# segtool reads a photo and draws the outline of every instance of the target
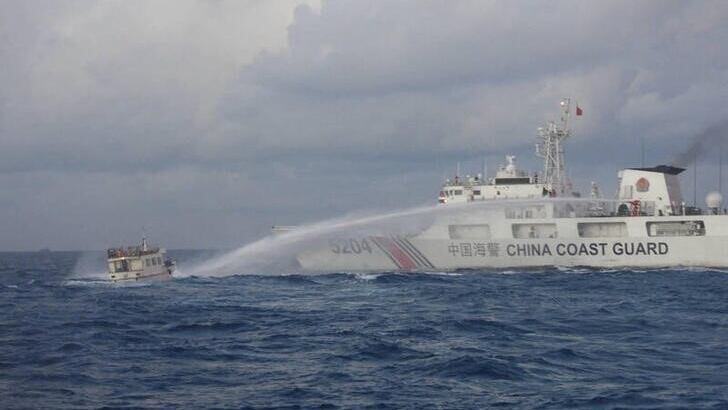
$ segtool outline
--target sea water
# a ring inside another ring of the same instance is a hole
[[[566,269],[533,271],[434,273],[391,273],[306,275],[301,273],[188,276],[162,282],[121,285],[103,281],[103,252],[0,253],[0,395],[2,408],[485,408],[607,409],[728,408],[728,272],[695,268],[639,271]],[[210,256],[197,251],[170,252],[183,270]]]

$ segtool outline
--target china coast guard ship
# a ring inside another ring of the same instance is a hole
[[[728,215],[720,210],[722,197],[715,191],[706,196],[707,211],[685,205],[677,176],[685,169],[667,165],[624,169],[618,172],[618,188],[616,200],[599,199],[598,188],[593,183],[591,198],[576,198],[570,191],[564,164],[564,142],[572,135],[569,128],[570,100],[561,101],[561,118],[559,123],[551,122],[540,128],[536,152],[544,161],[543,172],[530,174],[518,169],[513,156],[506,157],[506,162],[491,179],[481,176],[447,179],[438,195],[439,206],[461,208],[454,212],[444,212],[425,231],[409,236],[372,236],[337,239],[322,248],[301,253],[297,258],[302,268],[309,271],[450,271],[462,269],[515,268],[554,266],[575,267],[641,267],[648,268],[678,266],[728,267]]]
[[[157,247],[150,247],[147,243],[146,238],[142,238],[142,245],[107,249],[108,278],[113,282],[146,280],[155,279],[167,279],[171,278],[175,268],[175,262],[171,259],[165,257],[165,249]]]

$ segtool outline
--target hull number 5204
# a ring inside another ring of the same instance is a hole
[[[360,254],[364,252],[371,254],[372,250],[368,240],[366,239],[342,239],[340,240],[334,240],[330,241],[331,251],[335,254]]]

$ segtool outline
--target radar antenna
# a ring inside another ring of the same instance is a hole
[[[536,145],[536,155],[544,159],[544,168],[543,181],[551,195],[563,195],[568,184],[566,177],[564,155],[564,150],[562,142],[571,136],[571,132],[568,127],[570,111],[570,98],[565,98],[560,102],[561,110],[560,124],[557,124],[553,121],[549,121],[545,126],[538,129],[539,132],[538,141]]]
[[[143,235],[142,238],[142,249],[143,251],[147,251],[148,249],[148,247],[146,235],[146,229],[143,225],[142,230]]]

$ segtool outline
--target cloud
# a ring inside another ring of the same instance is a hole
[[[717,102],[724,97],[725,55],[719,48],[727,33],[715,15],[725,15],[726,8],[719,3],[690,6],[683,3],[613,2],[598,5],[569,2],[530,7],[517,3],[471,1],[449,2],[325,2],[319,14],[301,6],[289,31],[289,47],[280,53],[265,53],[243,71],[238,92],[226,100],[228,122],[244,129],[270,132],[250,141],[255,147],[299,150],[374,151],[384,155],[407,155],[414,145],[418,155],[433,155],[443,151],[460,154],[504,149],[527,142],[538,123],[553,114],[553,104],[567,94],[577,98],[589,113],[584,125],[584,138],[601,138],[615,124],[633,132],[646,133],[648,138],[665,138],[692,131],[727,114],[723,108],[708,113],[699,106],[702,101]]]
[[[153,215],[167,223],[168,246],[229,246],[262,234],[272,222],[295,223],[359,208],[414,204],[434,196],[440,176],[458,160],[477,166],[484,156],[492,166],[505,153],[516,152],[521,162],[537,169],[540,165],[532,155],[536,128],[555,115],[559,99],[571,95],[585,111],[566,150],[573,180],[587,185],[591,179],[611,182],[618,167],[634,165],[639,159],[639,139],[647,141],[648,161],[665,162],[690,145],[690,138],[728,117],[726,105],[728,9],[724,2],[622,1],[600,2],[402,1],[190,1],[131,3],[122,1],[6,2],[0,18],[0,54],[0,170],[4,183],[0,212],[22,222],[0,239],[0,247],[10,247],[23,226],[32,228],[23,247],[53,246],[67,236],[85,248],[108,239],[92,233],[61,235],[74,227],[42,224],[58,213],[77,223],[105,225],[111,232],[122,223],[109,222],[108,214]],[[24,209],[20,204],[39,195],[26,186],[48,183],[41,206]],[[115,201],[114,186],[138,187]],[[59,233],[45,243],[44,230]],[[608,166],[594,170],[596,159]]]
[[[12,63],[3,78],[3,140],[8,154],[3,166],[7,171],[42,168],[119,169],[128,166],[157,168],[156,159],[163,154],[184,158],[195,155],[188,149],[204,142],[204,134],[216,121],[219,99],[241,68],[263,51],[277,52],[286,46],[285,29],[293,17],[293,9],[300,1],[263,2],[259,1],[235,2],[206,1],[150,2],[134,6],[122,1],[98,2],[76,1],[59,6],[51,1],[49,13],[38,3],[13,2],[5,18],[10,24],[18,14],[25,22],[6,26],[2,37],[12,39],[3,52],[3,60]],[[40,156],[48,161],[31,161]]]

